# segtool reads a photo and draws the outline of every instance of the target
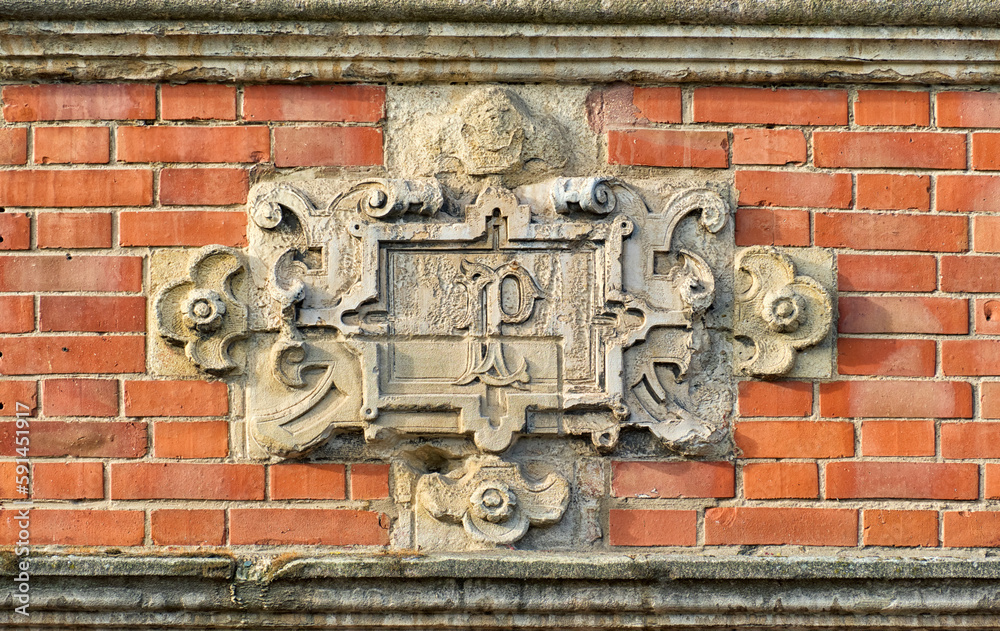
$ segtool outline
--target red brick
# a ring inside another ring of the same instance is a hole
[[[852,203],[852,179],[850,174],[842,173],[821,173],[766,171],[735,171],[735,185],[739,192],[739,206],[779,206],[792,207],[799,206],[817,208],[850,208]]]
[[[991,293],[1000,292],[1000,274],[996,274],[996,256],[943,256],[941,260],[941,290],[948,292],[986,292]]]
[[[928,126],[930,121],[930,95],[926,92],[887,90],[859,90],[854,106],[854,117],[856,125]]]
[[[750,463],[743,466],[743,491],[746,499],[788,499],[792,498],[815,499],[819,494],[818,471],[816,463]]]
[[[851,423],[822,421],[754,421],[737,423],[734,433],[734,440],[743,458],[835,458],[854,456],[854,427]]]
[[[163,120],[236,120],[236,88],[232,86],[193,83],[178,85],[161,85],[161,112]]]
[[[68,500],[103,499],[104,493],[103,463],[98,462],[73,462],[69,463],[35,463],[33,467],[32,486],[33,497],[37,499],[64,499]]]
[[[694,122],[749,123],[788,125],[846,125],[848,121],[848,93],[844,90],[810,90],[750,88],[708,87],[695,89],[693,98]]]
[[[636,110],[636,117],[650,122],[665,123],[682,123],[682,99],[680,87],[664,87],[648,88],[636,87],[633,93],[633,104]]]
[[[93,546],[142,546],[145,534],[145,512],[137,510],[61,509],[57,510],[35,509],[30,512],[30,540],[32,545]],[[20,529],[17,520],[18,510],[14,508],[0,512],[0,545],[12,545],[16,543]]]
[[[585,103],[588,124],[595,133],[602,134],[609,128],[629,127],[634,126],[641,121],[647,122],[639,118],[638,106],[634,102],[634,96],[635,88],[622,82],[593,88],[586,96]],[[680,96],[678,87],[676,111],[677,122],[680,122]],[[666,105],[664,114],[669,116],[671,108]]]
[[[996,212],[1000,211],[1000,176],[994,175],[940,175],[936,177],[937,191],[935,207],[940,211],[955,211],[968,212],[977,211]]]
[[[374,127],[279,127],[274,130],[275,136],[275,166],[280,167],[317,166],[356,166],[379,165],[383,164],[382,130]]]
[[[276,508],[272,509],[230,509],[230,545],[279,545],[283,544],[314,545],[388,545],[389,518],[381,513],[353,510],[287,509]]]
[[[885,418],[972,418],[972,392],[970,383],[959,382],[901,381],[867,381],[857,380],[824,383],[820,384],[820,412],[823,417],[845,418],[856,417]]]
[[[249,176],[247,171],[243,169],[213,168],[198,168],[192,169],[169,168],[161,170],[160,183],[160,202],[166,205],[218,205],[241,204],[246,202],[249,186]]]
[[[26,250],[30,248],[30,231],[31,221],[29,216],[25,213],[12,213],[2,212],[0,215],[0,250]]]
[[[735,507],[707,508],[705,515],[705,545],[796,545],[819,546],[857,546],[857,510],[851,509]]]
[[[147,443],[146,423],[137,422],[89,421],[85,422],[35,421],[31,423],[31,456],[36,457],[55,457],[138,458],[146,455]],[[15,422],[0,423],[0,456],[14,456]]]
[[[617,497],[670,498],[699,497],[722,498],[730,498],[735,496],[735,473],[733,464],[728,462],[704,462],[688,461],[684,462],[620,461],[612,461],[612,494]]]
[[[857,178],[857,205],[858,209],[883,210],[930,210],[931,177],[926,175],[910,175],[867,173],[858,173]]]
[[[389,464],[356,463],[351,465],[350,476],[350,493],[351,499],[360,500],[384,499],[389,497]]]
[[[3,116],[9,122],[72,120],[147,120],[156,118],[156,103],[155,86],[138,84],[80,84],[63,83],[40,85],[11,85],[3,88]]]
[[[968,92],[943,92],[938,94],[936,99],[937,125],[941,127],[1000,127],[1000,94],[992,93]]]
[[[742,417],[758,417],[807,416],[812,413],[812,384],[807,382],[779,382],[743,381],[739,384],[739,409]]]
[[[838,341],[838,373],[842,375],[869,375],[931,377],[935,375],[936,345],[933,340],[891,339],[846,338],[841,337]]]
[[[966,146],[964,134],[924,132],[822,132],[818,131],[813,134],[813,160],[816,167],[851,168],[911,168],[934,169],[964,169],[966,165]]]
[[[41,296],[39,299],[40,331],[144,332],[145,322],[146,299],[142,296]]]
[[[246,246],[246,213],[242,211],[126,211],[119,214],[119,241],[122,246],[201,246],[213,244],[241,247]]]
[[[695,546],[697,537],[697,512],[693,510],[630,510],[612,509],[609,513],[609,543],[613,546]]]
[[[979,471],[977,464],[954,463],[880,462],[832,462],[826,465],[826,498],[831,499],[884,498],[969,500],[978,498]]]
[[[0,339],[0,375],[19,375],[73,373],[93,374],[98,373],[140,373],[145,371],[145,336],[57,336],[23,337]]]
[[[110,157],[110,130],[106,127],[36,127],[34,134],[34,163],[39,164],[55,164],[64,163],[87,164],[108,164]]]
[[[1000,546],[1000,512],[986,511],[945,511],[943,517],[943,547],[993,547]]]
[[[30,470],[28,464],[20,464],[14,461],[5,461],[0,463],[0,495],[0,499],[17,499],[24,500],[28,498],[27,488],[18,485],[18,482],[26,482]]]
[[[976,216],[972,218],[973,220],[973,233],[974,245],[973,250],[977,252],[994,253],[1000,252],[1000,217],[994,216]]]
[[[974,308],[975,314],[975,332],[982,335],[1000,335],[1000,300],[990,299],[976,299]]]
[[[925,297],[880,297],[857,296],[839,298],[839,318],[838,328],[841,333],[919,333],[942,334],[965,334],[969,332],[968,301],[964,299]]]
[[[161,509],[151,511],[151,537],[154,545],[198,546],[222,546],[225,542],[225,511],[208,509]]]
[[[981,401],[981,415],[983,418],[1000,419],[1000,382],[988,382],[984,381],[981,385],[982,396]]]
[[[1000,423],[978,421],[967,423],[941,423],[941,441],[942,457],[949,459],[1000,458]]]
[[[989,500],[1000,499],[1000,465],[993,463],[984,463],[983,467],[985,472],[984,481],[983,498]]]
[[[35,327],[34,308],[34,300],[32,295],[12,295],[10,296],[0,296],[0,333],[6,334],[13,333],[21,333],[33,331]]]
[[[42,249],[51,248],[112,248],[112,214],[102,212],[42,212],[37,215],[37,247]]]
[[[385,87],[368,85],[323,85],[307,86],[285,85],[267,85],[263,86],[248,86],[244,88],[243,118],[250,121],[318,121],[377,122],[384,117]]]
[[[341,464],[290,463],[276,465],[269,467],[270,477],[270,499],[275,500],[298,499],[332,499],[341,500],[346,499],[346,466]]]
[[[808,211],[787,209],[753,208],[741,208],[736,210],[735,221],[735,241],[737,246],[764,245],[793,246],[808,246],[810,242],[810,219]]]
[[[0,129],[0,164],[5,165],[22,165],[27,163],[27,128],[21,128],[10,128]]]
[[[229,453],[229,445],[228,441],[229,425],[227,421],[171,421],[153,423],[153,456],[159,458],[225,458]]]
[[[187,380],[177,381],[159,380],[155,381],[125,381],[124,388],[125,415],[135,417],[201,417],[224,416],[228,414],[228,389],[225,382],[217,381],[212,382]]]
[[[17,380],[7,380],[0,381],[0,417],[13,417],[20,413],[29,412],[29,416],[34,416],[37,411],[37,385],[35,381]],[[6,445],[13,445],[13,437],[9,442],[0,443],[0,451]]]
[[[83,170],[68,170],[31,169],[27,170],[0,171],[0,205],[20,207],[95,207],[118,206],[146,206],[152,203],[152,171],[123,169]]]
[[[887,420],[885,421],[863,421],[861,429],[861,448],[864,456],[893,456],[902,457],[935,456],[935,433],[934,422],[925,420],[903,421]]]
[[[995,171],[1000,170],[1000,134],[996,133],[972,133],[972,168],[976,170],[991,171]]]
[[[246,163],[268,161],[270,154],[269,130],[265,127],[216,127],[194,126],[167,126],[163,127],[119,127],[117,131],[117,159],[126,162],[180,162],[191,163],[242,162]]]
[[[728,168],[728,136],[727,132],[648,129],[637,130],[613,130],[608,132],[608,164],[638,165],[666,167]]]
[[[863,250],[901,250],[941,252],[962,252],[968,249],[968,224],[965,217],[955,216],[876,214],[850,212],[814,214],[814,245],[821,247],[849,248]]]
[[[109,465],[111,484],[111,499],[121,500],[150,499],[235,500],[264,500],[264,466],[251,464],[174,463],[113,463]]]
[[[118,415],[118,381],[111,379],[47,379],[42,382],[43,394],[43,411],[46,416],[111,417]]]
[[[121,256],[79,256],[69,257],[60,256],[10,256],[0,257],[0,291],[114,291],[137,292],[142,290],[142,258]]]
[[[788,129],[753,129],[734,129],[733,134],[733,163],[755,165],[781,165],[806,162],[807,157],[807,147],[804,134],[800,130]]]
[[[863,515],[863,536],[862,545],[869,546],[912,547],[936,547],[938,543],[938,513],[933,510],[864,510]]]
[[[954,376],[1000,375],[1000,340],[948,340],[942,341],[941,354],[942,371],[945,375]]]
[[[837,258],[838,284],[839,291],[892,292],[933,292],[937,286],[937,261],[932,255],[880,255],[858,254],[839,254]]]

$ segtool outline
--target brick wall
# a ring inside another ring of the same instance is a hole
[[[834,248],[840,289],[837,375],[828,381],[741,382],[734,436],[740,455],[734,462],[611,461],[602,527],[606,547],[747,545],[968,547],[1000,545],[1000,442],[1000,276],[994,265],[1000,246],[1000,163],[1000,93],[876,88],[617,87],[595,89],[589,114],[601,127],[610,171],[645,173],[660,167],[729,170],[736,186],[736,244]],[[383,163],[384,88],[377,86],[11,85],[3,87],[0,138],[0,338],[0,498],[15,498],[14,401],[31,404],[31,457],[34,469],[33,543],[91,546],[164,546],[268,544],[385,545],[389,542],[389,467],[383,463],[333,462],[264,465],[234,456],[236,397],[222,381],[159,378],[145,374],[149,258],[154,248],[246,244],[245,202],[250,182],[260,174],[306,167],[364,168]],[[18,533],[8,511],[0,512],[0,544],[12,544]]]

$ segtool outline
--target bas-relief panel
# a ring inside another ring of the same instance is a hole
[[[251,191],[246,251],[211,246],[192,254],[185,271],[154,263],[154,276],[166,278],[155,303],[158,332],[202,371],[244,384],[248,456],[294,458],[339,444],[331,435],[356,433],[395,461],[396,499],[413,510],[400,509],[398,531],[414,538],[403,544],[442,549],[511,544],[533,527],[554,532],[553,546],[593,539],[595,505],[586,489],[604,483],[593,456],[615,450],[624,427],[646,430],[677,456],[727,457],[736,376],[829,375],[831,262],[820,254],[795,255],[820,281],[796,271],[796,260],[770,247],[734,252],[728,184],[668,173],[616,175],[598,167],[598,142],[584,121],[563,112],[582,112],[580,89],[490,88],[430,88],[426,99],[398,98],[389,111],[386,177],[331,176],[260,184]],[[800,352],[814,353],[799,365]]]

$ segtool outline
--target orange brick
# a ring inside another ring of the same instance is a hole
[[[975,216],[973,219],[973,231],[974,245],[973,250],[977,252],[996,253],[1000,253],[1000,217],[994,216]]]
[[[884,498],[969,500],[978,498],[979,470],[976,464],[955,463],[881,462],[832,462],[826,465],[826,498],[831,499]]]
[[[807,382],[779,382],[743,381],[739,384],[739,409],[742,417],[756,417],[807,416],[812,413],[812,384]]]
[[[793,246],[808,246],[810,242],[810,219],[808,211],[787,209],[753,208],[741,208],[736,211],[735,220],[735,240],[737,246],[764,245]]]
[[[0,205],[20,207],[94,207],[117,206],[146,206],[152,203],[152,171],[145,170],[112,169],[70,170],[27,169],[23,170],[0,171]]]
[[[755,421],[737,423],[734,433],[734,440],[743,458],[835,458],[854,456],[854,427],[851,423],[822,421]]]
[[[910,457],[935,455],[935,430],[933,421],[922,420],[904,421],[888,420],[884,421],[863,421],[861,431],[861,448],[864,456],[887,456]]]
[[[111,480],[111,499],[122,500],[149,499],[236,500],[264,500],[264,466],[249,464],[183,463],[173,462],[169,463],[113,463],[108,466]]]
[[[270,496],[272,500],[301,499],[333,499],[342,500],[346,498],[346,466],[341,464],[290,463],[270,466]]]
[[[37,463],[33,465],[32,487],[33,497],[37,499],[65,499],[69,500],[102,499],[104,495],[103,463],[98,462],[74,462],[70,463]]]
[[[972,133],[972,168],[976,170],[991,171],[1000,170],[1000,134],[996,133]]]
[[[37,385],[35,381],[17,380],[18,381],[7,379],[0,382],[0,417],[13,417],[20,413],[29,412],[29,416],[35,416],[37,409]],[[13,434],[11,434],[11,440],[6,443],[0,443],[0,451],[6,445],[14,445]]]
[[[275,136],[275,166],[280,167],[313,166],[358,166],[381,165],[383,161],[382,130],[374,127],[279,127],[274,130]]]
[[[249,176],[247,171],[243,169],[213,168],[198,168],[192,169],[169,168],[161,170],[160,183],[160,202],[166,205],[218,205],[241,204],[246,203],[249,187]]]
[[[264,86],[248,86],[244,88],[243,117],[250,121],[317,121],[376,122],[384,116],[385,87],[366,85],[323,85],[307,86],[285,85],[268,85]]]
[[[972,418],[972,386],[965,382],[895,381],[869,381],[858,380],[820,383],[820,412],[823,417],[843,418],[858,417],[881,418]]]
[[[853,509],[726,507],[707,509],[705,515],[705,545],[797,545],[820,546],[857,546],[857,511]]]
[[[764,165],[781,165],[806,162],[807,156],[807,147],[804,134],[800,130],[788,129],[766,129],[753,128],[749,129],[734,129],[733,134],[733,164]]]
[[[37,247],[41,249],[52,248],[112,248],[112,217],[110,213],[98,212],[77,213],[73,212],[42,212],[37,215]]]
[[[178,85],[161,85],[161,111],[163,120],[236,120],[236,88],[232,86],[193,83]]]
[[[982,395],[981,402],[981,414],[983,418],[997,419],[1000,418],[1000,382],[988,382],[984,381],[981,386]]]
[[[356,463],[351,465],[350,478],[350,487],[351,499],[360,500],[384,499],[389,497],[389,464]]]
[[[0,291],[112,291],[137,292],[142,290],[142,258],[119,256],[70,256],[0,256]]]
[[[878,125],[909,126],[928,126],[930,121],[930,95],[926,92],[887,90],[859,90],[854,106],[854,118],[856,124],[865,126]]]
[[[735,473],[733,464],[728,462],[693,462],[612,461],[612,494],[616,497],[670,498],[697,497],[729,498],[735,495]]]
[[[787,499],[792,498],[815,499],[819,494],[818,471],[816,463],[783,463],[750,463],[743,466],[743,486],[744,496],[748,499]]]
[[[857,178],[857,205],[858,209],[883,210],[930,210],[930,200],[931,178],[925,175],[908,175],[869,173],[858,173]]]
[[[29,475],[30,471],[30,467],[28,464],[18,463],[14,461],[5,461],[0,463],[0,499],[15,499],[24,500],[28,499],[27,488],[18,485],[18,483],[27,483],[30,479]]]
[[[67,416],[112,417],[118,415],[118,381],[111,379],[47,379],[42,382],[43,394],[43,411],[46,416]]]
[[[982,335],[1000,335],[1000,300],[990,299],[976,299],[974,307],[975,313],[975,332]]]
[[[27,128],[22,127],[20,128],[8,128],[0,129],[0,164],[5,165],[22,165],[27,163]]]
[[[948,292],[986,292],[991,293],[1000,292],[1000,274],[996,274],[996,256],[943,256],[941,260],[941,290]]]
[[[983,498],[988,500],[995,499],[1000,499],[1000,465],[993,463],[984,463],[983,466],[985,472],[984,479],[984,489]]]
[[[151,541],[156,545],[199,546],[222,546],[225,542],[225,511],[206,509],[161,509],[151,511]]]
[[[153,447],[154,457],[161,458],[225,458],[229,453],[228,433],[229,426],[227,421],[180,421],[178,422],[158,422],[153,424]]]
[[[813,160],[816,167],[849,168],[910,168],[933,169],[964,169],[966,165],[966,143],[964,134],[924,132],[822,132],[818,131],[813,134]]]
[[[809,90],[753,88],[707,87],[695,89],[693,98],[694,122],[749,123],[788,125],[846,125],[848,121],[848,96],[846,90]]]
[[[637,130],[613,130],[608,132],[608,163],[615,164],[672,167],[705,168],[728,168],[728,136],[727,132],[648,129]]]
[[[270,153],[269,130],[265,127],[234,127],[169,126],[165,127],[119,127],[117,131],[117,159],[126,162],[171,162],[204,163],[226,162],[247,163],[268,161]]]
[[[125,211],[119,214],[119,243],[124,246],[201,246],[215,244],[242,247],[246,245],[246,213],[242,211]]]
[[[146,423],[137,422],[88,421],[82,422],[36,421],[31,423],[31,456],[36,457],[55,457],[138,458],[146,455],[147,439]],[[14,456],[15,422],[0,423],[0,456]]]
[[[31,218],[25,213],[12,213],[2,212],[0,215],[0,251],[5,250],[26,250],[30,248],[30,234]]]
[[[938,511],[928,510],[864,510],[863,515],[863,536],[862,545],[867,546],[915,547],[936,547],[938,543]]]
[[[39,331],[144,332],[145,328],[146,299],[142,296],[40,296],[39,301]]]
[[[693,510],[658,510],[612,509],[609,513],[609,544],[614,546],[696,546],[697,530],[697,512]]]
[[[140,373],[145,371],[145,336],[130,335],[126,336],[59,336],[21,337],[0,339],[0,375],[20,375],[74,373],[94,374],[99,373]]]
[[[979,92],[943,92],[936,95],[937,125],[941,127],[1000,127],[1000,94]]]
[[[942,457],[949,459],[1000,458],[1000,423],[978,421],[967,423],[942,423],[941,428],[941,441]]]
[[[892,376],[931,377],[935,375],[936,345],[933,340],[846,338],[840,337],[837,342],[838,350],[838,373],[842,375],[877,375]]]
[[[936,177],[937,184],[936,209],[940,211],[949,211],[972,212],[977,211],[996,212],[1000,211],[1000,176],[992,175],[940,175]]]
[[[815,213],[814,220],[814,232],[815,246],[826,247],[879,250],[902,250],[940,252],[962,252],[968,249],[968,223],[965,217],[957,216],[913,215],[883,215],[853,212]]]
[[[110,157],[110,130],[106,127],[36,127],[34,135],[34,163],[41,164],[74,163],[79,164],[108,164]]]
[[[636,112],[635,117],[641,120],[660,123],[682,123],[682,99],[680,87],[663,87],[649,88],[635,87],[632,98]]]
[[[824,208],[849,208],[852,203],[852,179],[850,174],[842,173],[819,173],[764,171],[735,171],[735,185],[739,192],[739,206],[772,206]]]
[[[1000,344],[1000,340],[947,340],[941,342],[941,360],[942,370],[945,375],[954,376],[1000,375]]]
[[[91,546],[142,546],[145,534],[145,512],[140,510],[58,509],[35,509],[30,512],[30,540],[32,545]],[[12,545],[16,543],[21,529],[17,520],[19,510],[14,509],[0,511],[0,545]]]
[[[3,117],[8,122],[71,120],[147,120],[156,118],[156,103],[155,86],[138,84],[83,84],[62,83],[38,85],[11,85],[3,87]]]
[[[230,509],[230,545],[237,545],[353,545],[388,545],[389,518],[382,513],[350,510],[290,509],[275,508],[271,509]]]
[[[855,296],[840,298],[838,330],[842,333],[914,333],[937,334],[965,334],[969,332],[968,300],[962,299],[927,297],[883,297]]]
[[[34,306],[33,296],[27,295],[13,295],[11,296],[0,296],[0,332],[5,334],[30,332],[35,329]]]
[[[993,547],[1000,546],[1000,512],[986,511],[945,511],[943,515],[943,539],[942,546],[947,547]]]
[[[934,291],[937,286],[937,261],[932,255],[881,255],[859,254],[839,254],[837,258],[838,288],[842,291],[888,292],[925,292]]]
[[[228,389],[225,382],[217,381],[212,382],[187,380],[179,381],[155,380],[157,381],[125,381],[124,392],[125,415],[137,417],[201,417],[224,416],[228,414]]]

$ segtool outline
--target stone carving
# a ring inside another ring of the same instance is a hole
[[[533,480],[523,475],[517,464],[505,462],[496,456],[487,455],[468,457],[463,468],[448,474],[429,474],[421,477],[417,486],[417,503],[438,520],[461,523],[467,533],[473,540],[495,544],[511,544],[522,538],[531,525],[550,525],[559,521],[567,508],[569,500],[569,483],[562,477],[552,472],[541,480]]]
[[[817,344],[829,334],[832,326],[832,302],[826,290],[813,278],[796,274],[796,269],[790,258],[773,247],[755,246],[742,251],[736,259],[736,312],[734,334],[737,338],[745,338],[754,348],[752,356],[736,364],[735,369],[740,374],[757,377],[773,377],[787,374],[795,365],[797,352]]]

